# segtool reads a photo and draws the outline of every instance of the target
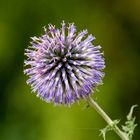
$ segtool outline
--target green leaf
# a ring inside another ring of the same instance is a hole
[[[131,108],[129,113],[126,118],[127,118],[127,122],[126,120],[125,125],[122,126],[123,131],[124,131],[129,138],[131,140],[132,140],[132,137],[134,133],[135,127],[136,129],[137,124],[135,124],[135,119],[137,118],[133,117],[133,112],[135,107],[137,107],[137,105],[133,105]]]
[[[105,138],[106,134],[108,131],[112,131],[114,128],[119,122],[119,120],[114,120],[112,124],[113,125],[108,125],[104,128],[100,130],[100,136],[102,136],[104,140],[107,140]]]

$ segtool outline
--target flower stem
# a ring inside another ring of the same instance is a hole
[[[110,118],[103,110],[96,102],[95,100],[90,97],[86,97],[86,99],[90,106],[94,108],[102,118],[106,121],[109,126],[111,126],[118,136],[123,140],[129,140],[129,139],[125,133],[119,129],[117,125],[114,126],[114,123]]]

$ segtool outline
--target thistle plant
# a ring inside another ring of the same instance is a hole
[[[32,37],[31,45],[25,50],[25,54],[28,58],[24,61],[25,67],[24,73],[30,78],[26,81],[31,87],[33,92],[37,93],[37,97],[49,103],[51,102],[55,104],[63,104],[69,107],[72,103],[77,102],[81,99],[85,99],[91,107],[93,107],[105,120],[108,123],[110,130],[114,130],[120,137],[123,140],[130,140],[127,134],[119,129],[116,123],[110,119],[107,115],[100,107],[91,97],[91,95],[94,91],[98,85],[102,84],[102,79],[104,75],[103,69],[105,68],[105,64],[102,51],[100,53],[101,45],[93,45],[92,41],[96,38],[91,35],[87,35],[89,31],[85,30],[78,33],[76,32],[76,28],[73,22],[67,26],[63,20],[61,29],[56,29],[54,25],[49,24],[48,28],[44,27],[44,32],[45,32],[42,36],[38,37]],[[126,130],[125,125],[122,130]]]
[[[44,27],[45,34],[38,38],[33,36],[31,46],[25,50],[25,55],[29,58],[25,61],[25,65],[28,65],[24,72],[30,77],[27,81],[27,84],[31,85],[33,92],[37,92],[37,96],[47,102],[52,102],[56,104],[60,104],[65,103],[63,104],[69,105],[81,98],[88,96],[92,93],[92,89],[97,85],[102,83],[102,78],[105,74],[101,71],[105,67],[104,63],[104,59],[102,57],[102,53],[98,50],[102,47],[98,46],[94,46],[91,42],[95,39],[91,34],[86,38],[84,38],[87,33],[87,30],[84,30],[76,36],[76,29],[73,23],[68,25],[68,30],[66,30],[65,24],[66,23],[62,22],[62,27],[60,30],[55,28],[53,25],[49,25],[48,30]]]

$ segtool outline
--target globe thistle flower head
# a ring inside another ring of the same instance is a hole
[[[90,95],[97,85],[102,83],[102,78],[105,74],[101,71],[105,68],[104,59],[100,50],[101,46],[95,46],[91,43],[95,38],[91,35],[86,36],[88,32],[85,29],[77,34],[76,32],[76,28],[72,22],[67,28],[63,21],[61,29],[57,29],[52,24],[48,25],[48,28],[43,27],[45,32],[41,37],[32,37],[31,47],[30,45],[25,51],[25,55],[27,56],[27,60],[24,61],[26,67],[25,68],[24,73],[30,77],[27,82],[32,88],[32,92],[37,92],[37,96],[47,102],[52,102],[55,104],[64,104],[69,105],[74,102],[80,99]]]

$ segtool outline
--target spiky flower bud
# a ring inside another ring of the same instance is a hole
[[[102,83],[102,77],[105,75],[102,71],[105,66],[103,57],[99,50],[102,46],[94,46],[91,42],[95,39],[92,35],[84,36],[88,33],[86,29],[76,35],[76,29],[73,23],[69,24],[67,30],[64,22],[62,22],[62,29],[56,29],[54,25],[49,24],[48,29],[44,28],[45,33],[40,37],[32,37],[31,46],[25,50],[25,55],[29,58],[24,62],[26,67],[24,73],[30,77],[27,81],[27,84],[31,85],[33,92],[37,92],[37,96],[47,102],[52,102],[56,104],[61,104],[63,103],[68,105],[76,101],[81,98],[88,96],[92,93],[92,89],[95,89],[97,85]]]

